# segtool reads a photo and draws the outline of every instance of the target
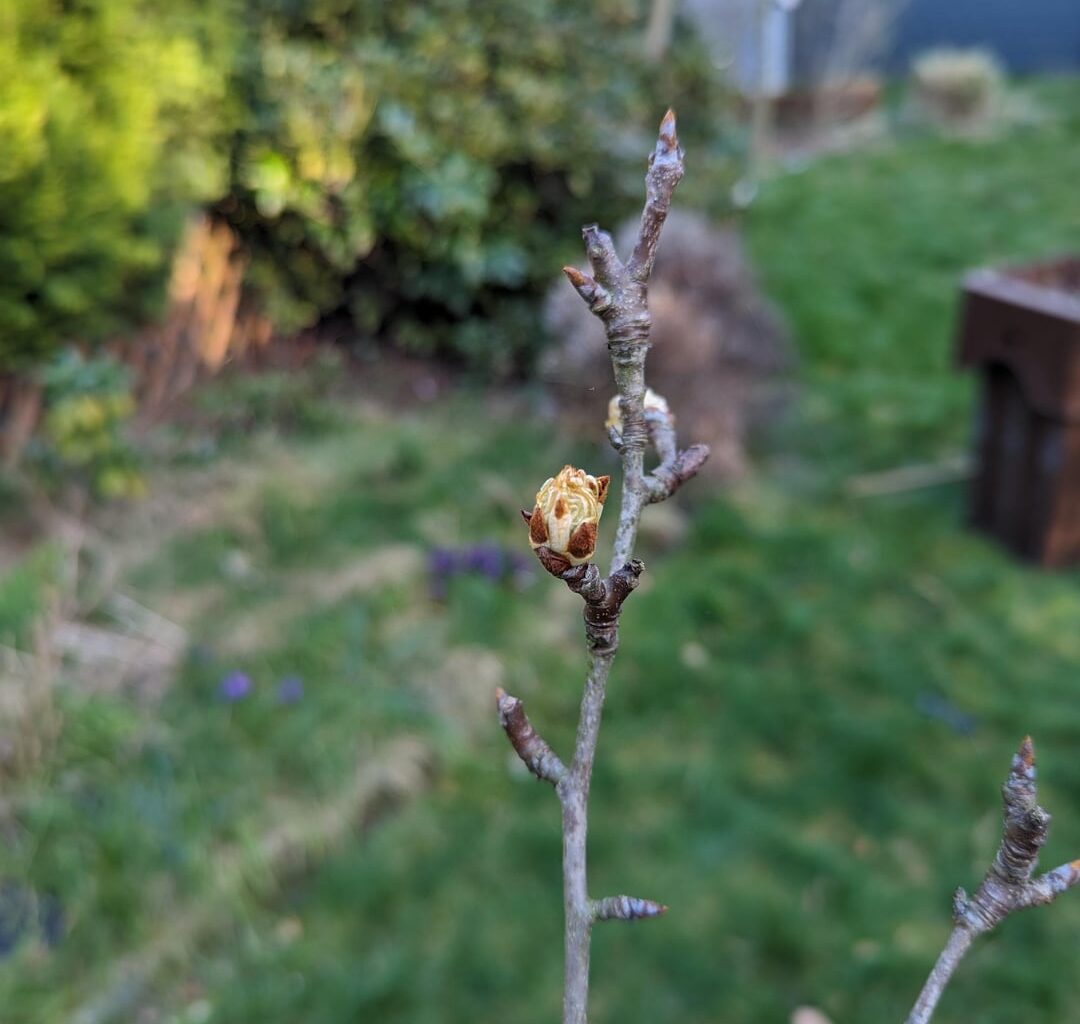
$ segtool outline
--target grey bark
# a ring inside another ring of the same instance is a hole
[[[621,504],[609,575],[604,578],[595,564],[567,568],[541,555],[541,563],[583,598],[588,665],[573,758],[567,769],[529,723],[518,700],[500,692],[497,697],[501,723],[521,759],[538,778],[554,783],[562,808],[565,939],[565,972],[563,1024],[586,1024],[591,931],[595,920],[633,920],[660,916],[667,908],[653,901],[625,895],[593,900],[588,895],[587,872],[588,797],[608,678],[619,643],[618,629],[621,606],[636,586],[644,565],[632,557],[642,511],[647,504],[665,499],[696,473],[709,454],[704,444],[678,451],[671,416],[644,414],[645,368],[651,322],[647,301],[647,284],[673,191],[683,176],[683,155],[678,143],[674,114],[669,111],[663,120],[646,177],[646,200],[634,249],[625,264],[619,259],[610,235],[591,224],[582,230],[592,274],[569,267],[563,270],[586,304],[604,323],[622,418],[622,432],[611,440],[620,454],[622,473]],[[650,474],[645,472],[645,451],[651,441],[660,462]]]
[[[954,896],[954,928],[907,1020],[907,1024],[926,1024],[931,1018],[946,986],[975,938],[991,930],[1015,910],[1050,902],[1080,880],[1080,861],[1073,861],[1033,879],[1039,851],[1048,836],[1050,816],[1037,802],[1035,759],[1032,741],[1026,736],[1013,759],[1009,775],[1002,789],[1004,812],[1002,840],[991,866],[974,896],[970,899],[961,887]]]

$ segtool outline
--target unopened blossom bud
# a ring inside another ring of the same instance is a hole
[[[648,387],[645,393],[643,406],[646,414],[651,413],[662,414],[670,417],[670,411],[666,399]],[[620,402],[620,398],[617,394],[610,400],[608,408],[608,417],[605,424],[607,428],[621,435],[623,427]]]
[[[595,477],[568,464],[554,477],[547,480],[537,494],[534,509],[528,518],[530,544],[549,571],[558,571],[561,563],[563,569],[588,562],[595,553],[598,526],[610,481],[610,476]]]

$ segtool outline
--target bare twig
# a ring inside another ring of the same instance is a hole
[[[1039,852],[1048,835],[1050,816],[1037,802],[1035,759],[1031,737],[1026,737],[1021,743],[1002,791],[1004,808],[1003,837],[993,863],[974,896],[969,899],[963,889],[958,889],[954,897],[954,928],[907,1020],[907,1024],[926,1024],[931,1018],[941,995],[968,948],[977,936],[991,930],[1015,910],[1048,903],[1080,881],[1080,861],[1072,861],[1032,880]]]
[[[565,933],[565,975],[563,1024],[586,1024],[591,927],[596,920],[652,918],[667,910],[661,904],[625,895],[594,901],[588,897],[586,859],[588,795],[607,681],[618,644],[618,621],[623,603],[636,586],[644,565],[632,557],[642,510],[649,503],[665,499],[699,470],[709,452],[702,444],[678,452],[671,415],[645,416],[645,367],[651,324],[647,301],[647,284],[673,192],[683,175],[683,155],[677,139],[674,114],[669,110],[662,122],[646,176],[646,201],[634,250],[626,265],[619,259],[610,235],[592,224],[582,230],[591,269],[590,275],[569,266],[563,271],[589,307],[604,323],[619,401],[620,429],[609,434],[623,470],[621,505],[609,575],[604,578],[596,564],[570,565],[571,560],[536,538],[533,546],[542,565],[582,597],[589,662],[573,758],[566,769],[528,722],[518,701],[504,694],[499,697],[500,718],[517,753],[535,775],[554,783],[562,805]],[[651,473],[645,474],[645,450],[651,441],[661,462]]]
[[[500,688],[495,691],[500,722],[515,751],[532,774],[539,779],[556,785],[565,777],[567,770],[560,758],[533,728],[524,710],[523,703]]]

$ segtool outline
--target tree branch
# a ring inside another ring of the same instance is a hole
[[[644,412],[647,434],[661,461],[646,478],[649,504],[662,501],[671,496],[680,486],[699,472],[710,454],[708,445],[696,444],[683,451],[678,451],[673,415],[665,408],[646,408]]]
[[[650,160],[646,181],[647,200],[642,215],[637,242],[628,265],[630,275],[635,281],[646,282],[651,274],[660,233],[667,216],[673,192],[684,174],[683,152],[677,140],[675,113],[669,109],[661,123],[657,143]]]
[[[618,628],[622,605],[638,583],[644,565],[632,557],[643,507],[670,495],[699,469],[709,452],[702,444],[678,452],[672,417],[646,423],[644,366],[651,324],[647,301],[647,283],[673,191],[683,174],[682,151],[678,144],[674,114],[669,111],[663,120],[646,177],[646,201],[636,242],[628,264],[621,263],[610,235],[594,224],[582,228],[591,274],[567,266],[563,271],[593,313],[604,322],[622,425],[608,434],[621,459],[622,477],[621,505],[609,575],[603,577],[596,564],[571,565],[571,558],[529,534],[540,564],[583,598],[588,667],[572,762],[567,769],[531,726],[519,701],[501,692],[497,696],[501,723],[519,756],[536,776],[554,784],[562,806],[565,944],[564,1024],[586,1024],[591,930],[594,920],[652,918],[667,910],[661,904],[624,895],[593,901],[588,897],[586,851],[588,796],[608,676],[619,643]],[[648,477],[644,469],[644,451],[651,438],[661,462]],[[523,509],[523,518],[530,523],[533,513]]]
[[[531,773],[539,779],[557,785],[567,775],[567,769],[559,757],[534,729],[525,713],[523,704],[519,699],[507,694],[501,687],[496,690],[496,701],[500,722],[515,751]]]
[[[1050,816],[1037,802],[1035,756],[1031,738],[1026,736],[1013,759],[1009,775],[1002,789],[1004,815],[1002,840],[993,862],[975,895],[970,900],[961,888],[953,898],[954,928],[908,1019],[906,1024],[926,1024],[931,1018],[941,995],[967,950],[976,937],[991,930],[1011,913],[1021,908],[1049,903],[1080,880],[1080,860],[1065,864],[1033,880],[1031,876],[1037,863],[1038,853],[1048,836]]]
[[[659,236],[675,188],[683,174],[682,153],[677,141],[674,115],[669,111],[663,120],[646,179],[647,198],[635,247],[628,266],[619,261],[610,235],[591,224],[582,230],[593,276],[566,271],[569,279],[605,327],[622,422],[618,447],[623,474],[621,504],[609,575],[600,589],[595,565],[584,570],[579,591],[586,600],[585,616],[589,663],[572,766],[558,789],[563,808],[563,850],[566,970],[565,975],[563,1024],[586,1024],[591,927],[601,905],[605,912],[617,909],[614,901],[595,904],[588,898],[586,854],[588,794],[608,676],[618,644],[618,622],[622,603],[635,586],[643,566],[632,558],[640,517],[653,492],[644,472],[644,451],[649,438],[644,415],[645,367],[651,321],[647,303],[647,284]],[[574,589],[579,585],[563,573],[561,577]]]

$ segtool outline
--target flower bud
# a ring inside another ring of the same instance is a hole
[[[530,544],[547,569],[554,572],[588,562],[595,553],[598,526],[610,481],[610,476],[596,477],[567,465],[554,477],[547,480],[537,494],[535,506],[528,520]]]
[[[652,413],[664,415],[670,417],[671,415],[666,399],[648,387],[645,393],[643,406],[646,414]],[[613,430],[621,436],[623,429],[620,401],[620,397],[616,395],[609,401],[608,416],[605,425],[609,430]]]

